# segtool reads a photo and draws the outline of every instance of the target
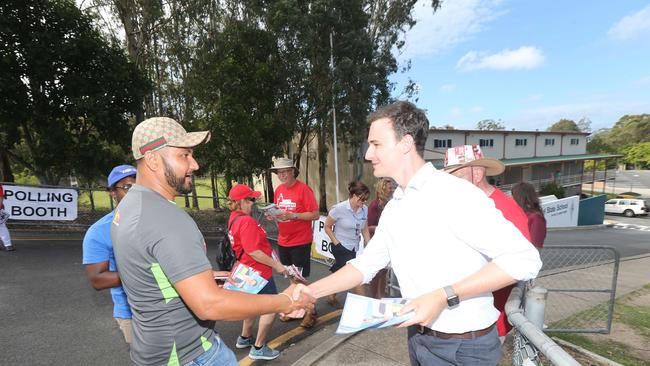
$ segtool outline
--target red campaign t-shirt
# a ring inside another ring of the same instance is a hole
[[[276,188],[274,196],[274,202],[278,208],[291,213],[298,213],[309,212],[318,210],[318,206],[312,189],[303,182],[297,180],[289,189],[283,183]],[[289,247],[307,244],[312,242],[312,222],[303,220],[290,220],[285,222],[278,222],[278,244],[282,246]]]
[[[530,242],[531,238],[528,227],[528,218],[524,211],[515,201],[500,190],[495,188],[494,192],[489,197],[495,202],[495,207],[501,211],[506,219],[514,224]],[[512,328],[507,319],[505,311],[505,304],[514,285],[510,285],[493,293],[495,307],[500,313],[499,319],[496,321],[499,336],[505,336]]]
[[[258,271],[263,278],[268,280],[272,275],[272,268],[265,264],[260,263],[247,254],[259,250],[272,257],[272,248],[266,237],[266,233],[256,220],[250,216],[239,212],[232,212],[228,221],[230,228],[229,235],[232,247],[236,257],[241,255],[240,262]],[[232,220],[237,216],[242,216],[233,223]],[[242,248],[245,253],[242,255]]]

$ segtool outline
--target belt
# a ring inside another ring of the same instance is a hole
[[[446,333],[434,330],[424,326],[419,325],[414,327],[417,332],[423,335],[432,336],[442,339],[472,339],[480,337],[485,335],[489,333],[494,328],[495,324],[493,324],[488,327],[483,329],[461,333]]]

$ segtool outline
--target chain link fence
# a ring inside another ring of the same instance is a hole
[[[614,305],[619,263],[619,254],[614,248],[601,246],[546,246],[541,252],[543,267],[536,280],[536,284],[548,290],[548,295],[545,318],[547,327],[544,331],[553,332],[610,333]]]
[[[506,313],[509,321],[513,326],[513,339],[511,359],[512,365],[517,366],[526,366],[550,364],[558,366],[579,366],[580,364],[569,354],[543,332],[538,325],[534,324],[529,317],[535,318],[535,314],[529,314],[526,312],[534,308],[527,309],[525,302],[529,288],[529,283],[525,282],[520,282],[512,291],[505,306]],[[534,301],[534,299],[528,299]]]

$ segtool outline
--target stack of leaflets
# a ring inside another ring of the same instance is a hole
[[[252,268],[248,266],[238,262],[231,272],[223,287],[225,289],[244,292],[252,294],[256,294],[260,292],[268,282],[267,280],[260,276],[260,274]]]
[[[388,298],[376,299],[359,295],[348,293],[339,325],[336,331],[337,334],[353,333],[368,328],[381,328],[398,325],[412,318],[416,314],[412,311],[402,315],[398,315],[399,312],[409,300],[402,298]]]
[[[302,275],[302,267],[298,267],[292,264],[293,265],[283,265],[287,271],[283,277],[288,278],[298,283],[302,283],[306,285],[307,281]],[[272,249],[272,253],[271,255],[272,259],[276,261],[281,262],[277,253],[275,249]]]
[[[285,278],[287,277],[295,281],[296,282],[305,284],[307,281],[302,275],[302,267],[296,267],[296,266],[292,264],[287,266],[288,265],[283,266],[287,269],[287,273],[285,274]]]
[[[285,212],[276,206],[278,205],[272,203],[268,205],[261,208],[262,211],[273,219],[277,221],[283,221],[279,219],[279,215],[283,214]]]

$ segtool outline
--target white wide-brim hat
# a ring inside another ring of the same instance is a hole
[[[269,169],[273,172],[275,172],[280,169],[292,168],[297,169],[292,159],[286,158],[282,157],[284,158],[276,158],[273,163],[273,167]]]
[[[448,149],[445,155],[443,171],[450,173],[462,168],[476,166],[486,168],[486,176],[494,176],[502,174],[505,170],[505,165],[498,159],[488,157],[484,157],[479,145],[462,145],[454,147]]]

